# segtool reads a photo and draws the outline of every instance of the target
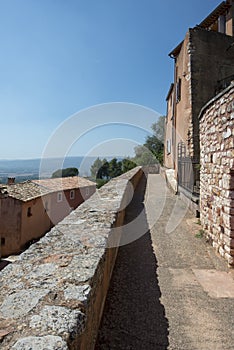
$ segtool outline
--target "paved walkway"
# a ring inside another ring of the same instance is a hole
[[[159,175],[149,175],[147,182],[143,179],[139,185],[134,197],[127,210],[126,223],[136,222],[141,212],[141,229],[144,234],[140,236],[138,230],[139,224],[127,227],[130,231],[135,229],[138,239],[126,245],[120,247],[106,303],[102,321],[96,346],[96,350],[118,349],[149,350],[232,350],[234,342],[234,285],[233,272],[228,269],[227,264],[200,236],[199,231],[201,227],[177,196],[172,195],[167,189],[163,178]],[[148,226],[148,232],[144,229]]]

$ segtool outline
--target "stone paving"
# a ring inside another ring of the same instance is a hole
[[[226,263],[205,240],[198,222],[187,209],[184,203],[167,189],[164,179],[159,175],[149,175],[147,182],[142,180],[127,210],[126,223],[134,221],[141,211],[142,227],[148,226],[148,231],[139,238],[131,243],[120,247],[107,299],[96,345],[96,350],[118,349],[177,350],[233,350],[234,338],[234,317],[233,313],[234,291],[234,271],[229,269]]]

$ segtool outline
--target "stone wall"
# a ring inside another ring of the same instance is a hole
[[[201,158],[201,182],[200,199],[201,221],[209,239],[213,245],[221,255],[227,259],[230,265],[234,265],[234,126],[234,83],[207,104],[202,110],[200,114],[200,136]]]
[[[178,144],[182,141],[186,146],[187,155],[194,158],[199,162],[200,151],[199,144],[199,123],[198,116],[201,109],[212,97],[216,95],[220,85],[224,84],[224,80],[234,75],[234,56],[233,37],[220,33],[196,27],[189,29],[179,49],[175,51],[174,84],[173,94],[174,98],[173,113],[174,121],[166,124],[165,141],[165,147],[167,139],[170,139],[169,134],[174,135],[171,147],[174,152],[172,160],[171,154],[164,153],[164,165],[169,168],[174,160],[173,168],[175,168],[175,174],[177,174],[178,168]],[[170,98],[168,101],[168,108],[167,119],[171,118]],[[180,85],[180,98],[176,100],[176,90]],[[175,130],[172,130],[172,124]]]
[[[234,49],[232,48],[233,42],[233,37],[217,32],[205,30],[198,27],[189,30],[190,34],[190,49],[191,55],[190,59],[191,71],[192,110],[192,117],[189,132],[190,138],[189,144],[190,155],[199,158],[199,121],[197,117],[202,107],[212,98],[216,95],[219,88],[219,82],[226,78],[227,78],[234,74]]]
[[[76,349],[88,350],[94,348],[99,323],[101,318],[109,283],[118,250],[116,246],[120,238],[126,205],[131,201],[134,190],[143,174],[142,168],[138,167],[111,181],[100,189],[89,199],[57,225],[38,242],[34,244],[26,251],[20,255],[18,260],[2,270],[0,278],[0,349]],[[114,229],[115,234],[111,235]]]

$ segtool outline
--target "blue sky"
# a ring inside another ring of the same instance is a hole
[[[127,139],[127,134],[133,143],[142,143],[157,115],[165,115],[166,107],[165,98],[173,77],[173,60],[167,55],[183,38],[188,28],[194,26],[203,20],[221,1],[211,0],[166,0],[41,0],[0,0],[0,41],[1,45],[0,66],[0,118],[1,124],[0,159],[35,158],[41,156],[46,145],[53,135],[71,115],[77,115],[77,119],[86,117],[78,112],[86,110],[95,105],[119,102],[141,105],[156,112],[156,114],[146,112],[140,123],[145,132],[133,132],[138,130],[139,121],[131,122],[126,115],[125,122],[133,124],[133,129],[124,130],[117,117],[116,123],[104,128],[98,127],[67,150],[72,155],[81,155],[89,153],[97,140],[97,144],[108,143],[109,139]],[[118,146],[109,144],[107,149],[111,155],[118,154]],[[110,110],[110,124],[115,121]],[[97,113],[93,118],[97,121],[101,117]],[[131,147],[124,152],[131,154]]]

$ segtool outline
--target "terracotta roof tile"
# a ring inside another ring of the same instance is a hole
[[[9,185],[5,185],[0,187],[0,192],[5,193],[7,192],[8,196],[25,202],[53,192],[61,191],[78,188],[92,186],[97,186],[94,182],[81,177],[74,176],[74,177],[59,178],[51,179],[47,179],[27,181],[20,183],[13,184]]]
[[[97,185],[93,182],[84,178],[78,176],[74,176],[72,177],[55,178],[49,179],[33,180],[32,182],[48,189],[52,191],[52,192],[73,189],[78,188],[92,186],[93,186]]]
[[[46,194],[52,192],[45,188],[42,188],[38,185],[30,181],[26,181],[21,183],[13,184],[5,186],[4,191],[8,193],[8,197],[9,196],[22,201],[28,201]]]

